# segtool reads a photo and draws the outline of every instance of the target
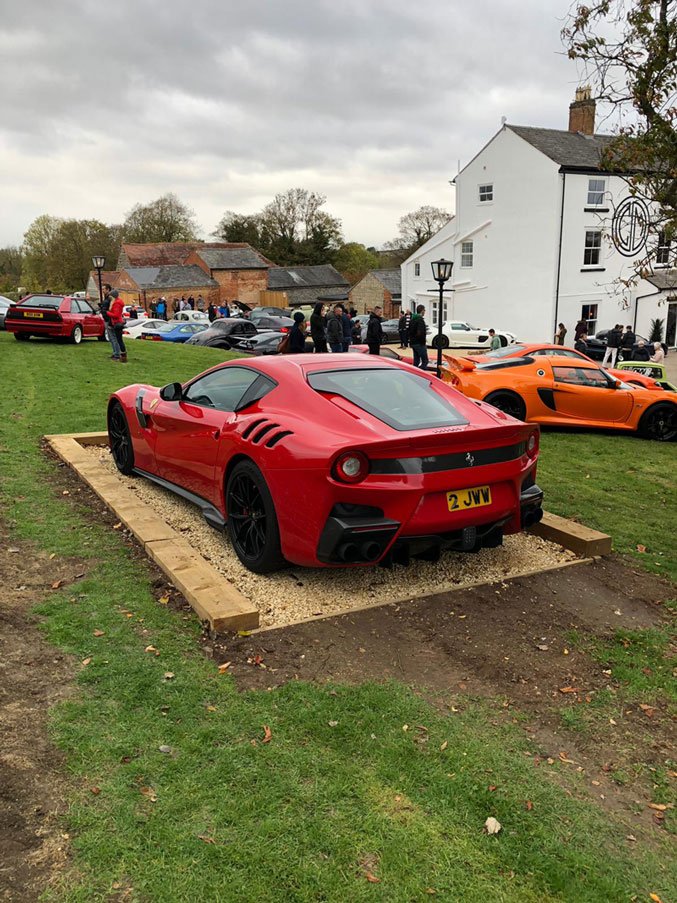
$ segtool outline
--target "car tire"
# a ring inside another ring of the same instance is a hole
[[[449,339],[446,335],[442,335],[440,340],[440,335],[435,335],[431,342],[431,346],[435,349],[441,346],[444,350],[445,349],[449,348],[450,343]]]
[[[30,334],[16,332],[18,333],[14,333],[15,340],[20,341],[28,341],[30,338]]]
[[[131,475],[134,469],[134,454],[132,441],[126,416],[122,406],[118,401],[114,401],[109,408],[108,415],[108,433],[111,452],[115,463],[118,470],[125,475]]]
[[[526,416],[526,405],[522,398],[516,393],[508,390],[499,390],[489,394],[483,401],[514,417],[519,420],[525,421]]]
[[[677,438],[677,405],[667,402],[662,402],[653,405],[643,414],[638,427],[638,432],[643,438],[666,442]]]
[[[227,530],[237,557],[248,570],[260,574],[271,573],[283,567],[284,561],[281,551],[279,528],[273,500],[263,475],[257,466],[250,460],[242,460],[234,467],[227,480],[226,497]]]
[[[81,326],[77,325],[73,328],[70,338],[71,343],[77,345],[81,344],[83,337],[83,331]]]

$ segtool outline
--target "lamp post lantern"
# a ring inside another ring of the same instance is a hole
[[[453,262],[445,259],[441,259],[431,263],[433,273],[433,277],[438,284],[439,290],[438,315],[437,354],[437,361],[436,365],[437,377],[441,379],[442,361],[442,343],[443,335],[442,331],[443,321],[443,309],[444,285],[451,277],[453,266]]]
[[[102,287],[102,279],[101,272],[105,265],[105,258],[102,256],[92,256],[92,264],[98,275],[99,299],[99,306],[101,306],[103,300]]]

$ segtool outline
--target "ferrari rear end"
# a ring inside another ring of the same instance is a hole
[[[322,437],[330,452],[329,463],[312,462],[308,453],[301,483],[295,485],[293,509],[283,504],[278,511],[283,552],[286,559],[302,565],[362,565],[393,562],[406,563],[414,556],[434,561],[443,550],[476,551],[501,544],[503,537],[529,527],[541,520],[543,494],[535,481],[539,446],[539,428],[517,420],[483,403],[469,400],[455,390],[405,365],[394,363],[387,369],[316,371],[307,380],[328,405],[322,421],[330,425]],[[267,472],[274,498],[279,498],[291,474],[276,470]],[[343,431],[344,443],[339,447],[333,439],[347,416],[353,421]]]

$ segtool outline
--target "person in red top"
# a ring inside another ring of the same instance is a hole
[[[110,326],[114,333],[120,352],[120,357],[113,357],[114,361],[125,363],[127,362],[127,355],[126,348],[123,337],[124,319],[124,302],[119,296],[117,291],[113,290],[110,294],[110,304],[108,308],[108,315]]]

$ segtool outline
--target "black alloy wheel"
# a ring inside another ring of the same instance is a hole
[[[77,325],[73,329],[70,339],[71,339],[71,343],[77,345],[81,344],[83,337],[83,331],[81,326]]]
[[[509,391],[499,390],[488,395],[483,401],[497,408],[503,412],[519,420],[525,421],[526,415],[526,406],[522,398],[514,392]]]
[[[266,574],[277,570],[285,563],[281,551],[278,524],[272,497],[262,474],[252,461],[242,461],[235,466],[229,477],[226,492],[227,529],[237,556],[245,567],[255,573]]]
[[[449,338],[445,335],[440,336],[436,334],[433,338],[431,344],[433,348],[438,349],[436,348],[441,347],[444,349],[448,348],[450,343]]]
[[[677,436],[677,405],[670,403],[658,403],[646,411],[640,421],[638,432],[644,438],[665,442],[674,440]]]
[[[134,468],[134,455],[130,432],[124,411],[120,403],[116,401],[111,405],[108,415],[108,430],[110,446],[114,461],[119,471],[126,475],[131,475]]]

